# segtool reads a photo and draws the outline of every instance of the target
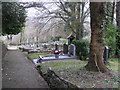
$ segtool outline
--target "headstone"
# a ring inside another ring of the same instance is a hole
[[[29,43],[29,40],[27,38],[26,42]]]
[[[47,49],[47,45],[45,43],[43,46],[44,49]]]
[[[64,54],[68,54],[68,45],[67,44],[63,44],[63,52]]]
[[[108,62],[109,54],[109,50],[108,46],[105,46],[103,58],[104,58],[104,63],[107,64]]]
[[[37,37],[34,37],[34,41],[37,42]]]
[[[69,55],[72,56],[76,56],[76,48],[74,44],[71,44],[69,48]]]
[[[55,44],[55,50],[58,50],[58,46],[59,45]]]

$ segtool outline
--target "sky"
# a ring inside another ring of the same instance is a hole
[[[34,17],[36,12],[38,11],[34,8],[28,8],[27,10],[26,8],[27,14],[27,16],[32,17]]]
[[[33,17],[37,14],[41,15],[40,14],[40,11],[37,10],[33,7],[31,8],[26,9],[28,17]],[[55,10],[58,8],[55,4],[51,3],[47,3],[45,4],[44,4],[46,8],[48,8],[50,11]],[[42,14],[42,13],[41,12],[41,14]]]

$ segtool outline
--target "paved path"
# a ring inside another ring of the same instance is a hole
[[[34,64],[29,60],[28,60],[22,52],[18,50],[12,50],[8,51],[4,59],[3,60],[2,67],[3,65],[2,80],[2,84],[3,88],[48,88],[48,85],[47,84],[41,76],[40,76],[35,68]]]

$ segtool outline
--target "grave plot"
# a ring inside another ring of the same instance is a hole
[[[36,59],[33,60],[34,64],[38,65],[39,64],[42,62],[46,61],[59,60],[72,59],[78,59],[78,57],[76,55],[76,48],[74,44],[71,44],[68,46],[64,44],[63,46],[63,50],[65,53],[66,54],[61,54],[60,56],[60,51],[58,50],[58,46],[56,43],[55,46],[54,55],[39,55],[39,57],[40,58]],[[69,48],[66,48],[67,47]],[[39,60],[40,60],[40,61],[39,62]]]

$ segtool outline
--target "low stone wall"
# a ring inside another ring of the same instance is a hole
[[[59,76],[53,71],[49,69],[48,70],[46,73],[43,73],[41,69],[41,67],[39,67],[37,68],[40,74],[45,80],[48,84],[50,88],[77,88],[75,89],[79,88],[75,85],[66,80]]]
[[[5,54],[6,54],[8,49],[7,49],[6,45],[2,43],[2,60],[4,58]]]

